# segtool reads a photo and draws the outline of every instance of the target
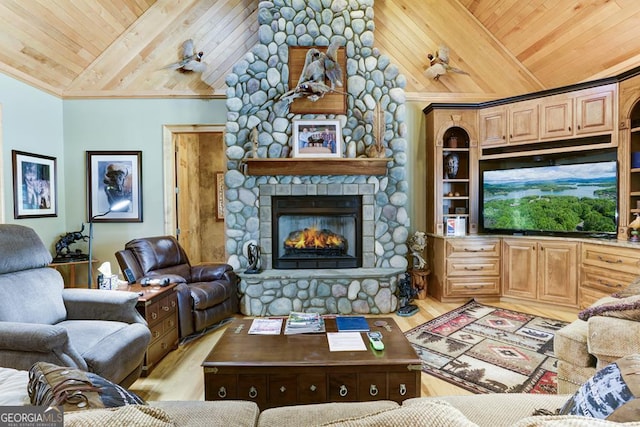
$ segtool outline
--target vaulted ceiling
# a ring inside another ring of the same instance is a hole
[[[257,43],[257,0],[0,0],[0,71],[60,97],[202,97],[225,96],[225,78],[235,63]],[[375,46],[389,56],[407,78],[406,91],[414,98],[434,101],[455,100],[481,100],[522,94],[616,75],[640,65],[640,0],[375,0]],[[201,76],[162,68],[179,59],[182,41],[191,37],[209,67]],[[441,44],[450,47],[452,65],[467,71],[469,75],[447,74],[435,82],[424,75],[428,53],[436,51]]]

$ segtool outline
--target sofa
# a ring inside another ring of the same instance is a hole
[[[164,425],[157,420],[166,420],[167,425],[190,426],[216,425],[232,427],[299,427],[320,425],[389,426],[480,426],[495,427],[520,425],[524,426],[535,425],[522,420],[531,420],[533,412],[542,409],[553,413],[564,404],[569,396],[524,394],[485,394],[477,395],[415,398],[404,401],[401,405],[392,401],[330,403],[280,407],[260,411],[255,402],[249,401],[164,401],[148,402],[148,406],[136,406],[73,412],[65,411],[65,426],[106,425],[109,417],[131,424],[137,420],[142,425],[151,425],[150,419],[157,425]],[[17,406],[29,404],[27,392],[28,371],[0,368],[0,406]],[[567,416],[534,416],[535,421],[567,419]]]
[[[53,261],[51,255],[33,229],[20,225],[0,224],[0,326],[0,366],[27,370],[34,362],[45,361],[81,369],[98,374],[125,387],[133,383],[140,375],[144,355],[151,338],[151,334],[145,320],[136,309],[138,295],[132,292],[106,291],[91,289],[65,289],[63,279],[58,271],[47,266]]]
[[[628,355],[640,353],[640,279],[628,285],[625,289],[610,296],[602,298],[578,314],[578,319],[556,332],[554,339],[554,352],[558,360],[557,370],[558,386],[558,393],[573,393],[599,370],[614,361]]]
[[[124,250],[118,251],[115,255],[120,267],[129,283],[144,283],[148,280],[165,280],[178,283],[176,289],[178,300],[179,332],[182,339],[213,326],[237,313],[239,308],[239,302],[237,285],[238,279],[231,266],[224,263],[205,263],[192,266],[184,250],[174,236],[159,236],[131,240],[125,244]]]

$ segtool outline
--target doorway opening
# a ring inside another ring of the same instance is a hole
[[[226,262],[227,258],[225,248],[225,231],[223,206],[219,206],[219,192],[216,184],[218,177],[226,171],[226,159],[224,141],[224,125],[176,125],[163,127],[163,145],[165,208],[165,230],[166,234],[175,236],[185,250],[191,263],[196,264],[202,262]]]

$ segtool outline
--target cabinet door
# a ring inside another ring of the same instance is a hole
[[[573,306],[577,305],[577,294],[578,270],[577,266],[578,248],[578,243],[544,242],[538,242],[538,300]]]
[[[531,299],[536,299],[537,261],[537,247],[535,241],[514,239],[503,239],[503,292],[505,296],[510,296]]]
[[[523,102],[514,104],[509,107],[509,143],[532,141],[538,140],[539,132],[539,122],[538,101],[533,102]]]
[[[507,142],[506,138],[507,122],[506,109],[503,107],[497,107],[493,108],[488,108],[480,111],[479,118],[480,145],[485,146],[503,144]]]
[[[564,97],[559,99],[554,98],[541,103],[541,112],[540,116],[541,126],[541,139],[551,139],[572,136],[574,131],[573,126],[573,99]]]
[[[581,135],[611,131],[613,128],[613,91],[604,91],[604,92],[593,94],[587,94],[576,97],[576,134]]]

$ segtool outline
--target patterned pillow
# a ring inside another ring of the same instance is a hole
[[[595,304],[578,313],[578,318],[585,321],[594,316],[598,316],[613,317],[630,320],[640,320],[640,294],[620,299],[607,299],[600,303]]]
[[[43,362],[36,362],[29,371],[28,393],[32,405],[45,406],[63,406],[65,412],[90,409],[117,407],[127,405],[146,405],[145,401],[135,394],[116,384],[96,374],[69,367],[61,367],[54,364]]]
[[[612,294],[611,296],[617,298],[623,298],[636,295],[640,295],[640,275],[634,281],[629,284],[626,288],[618,292]]]
[[[560,415],[575,415],[620,422],[638,421],[640,413],[640,354],[635,354],[620,359],[599,371],[578,389],[576,393],[567,401],[560,411]]]

